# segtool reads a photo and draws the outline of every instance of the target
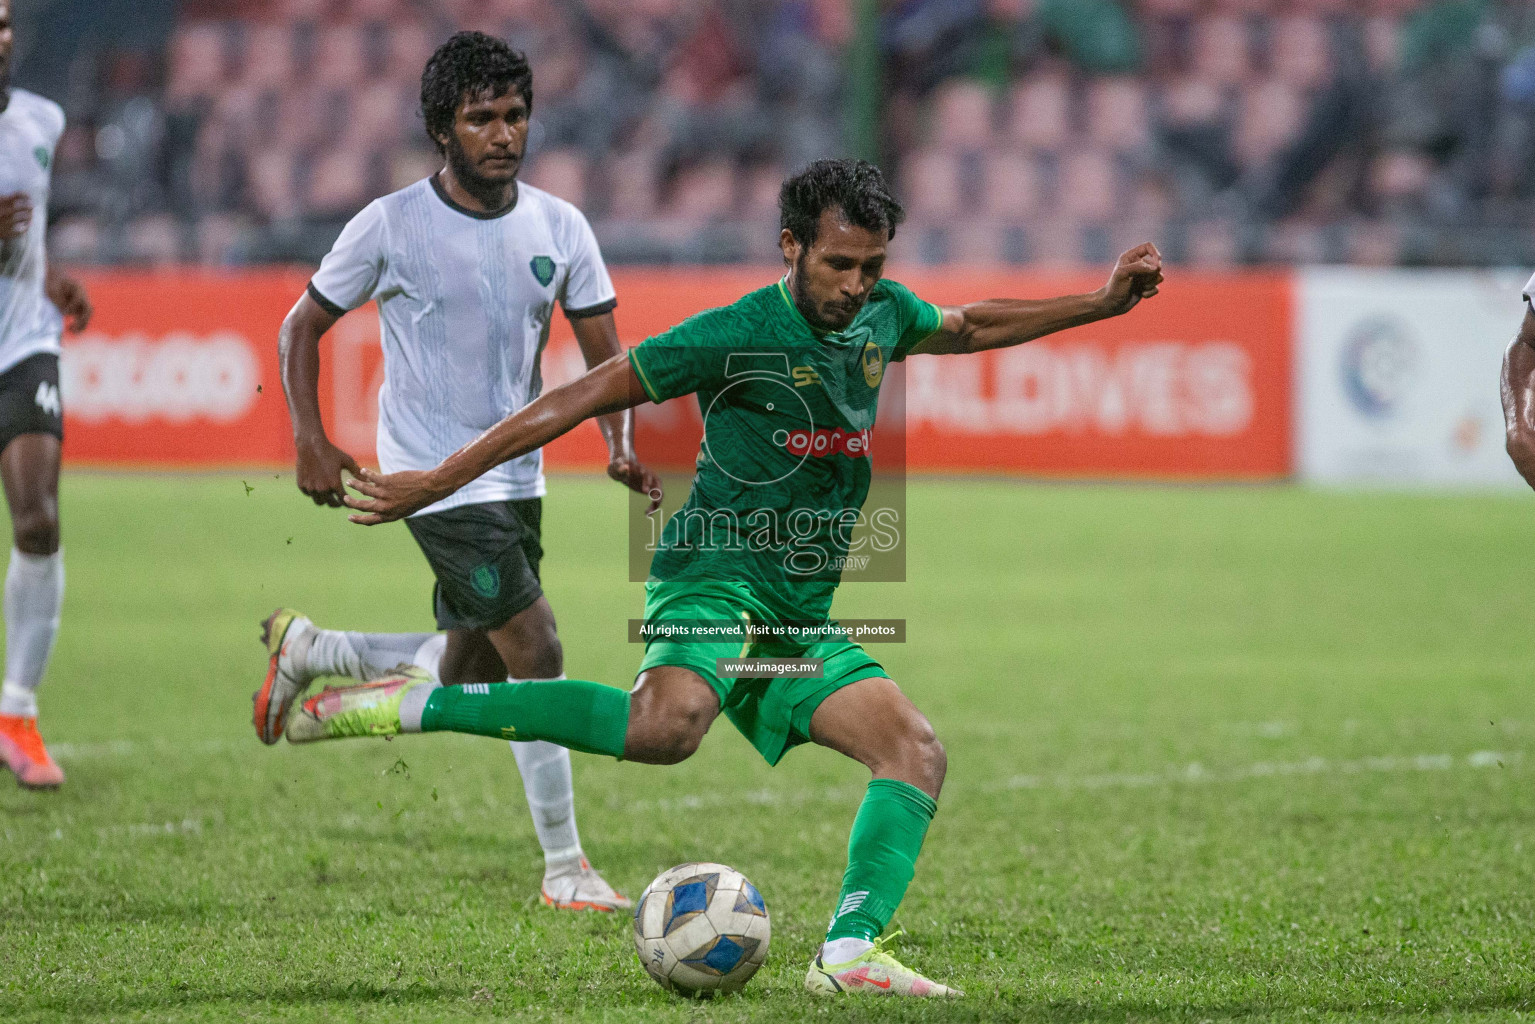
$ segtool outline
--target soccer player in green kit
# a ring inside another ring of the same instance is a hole
[[[631,692],[593,682],[560,680],[440,687],[411,674],[324,692],[306,701],[287,727],[289,741],[440,731],[551,741],[576,750],[646,763],[673,764],[690,757],[721,710],[772,765],[796,743],[816,742],[860,761],[873,775],[852,826],[846,874],[825,942],[813,958],[805,981],[810,992],[942,996],[961,994],[901,965],[878,940],[907,890],[946,773],[946,755],[930,724],[864,649],[836,629],[809,643],[785,640],[774,624],[826,622],[854,523],[869,491],[876,405],[886,366],[916,354],[958,354],[1005,347],[1125,312],[1156,293],[1162,280],[1160,253],[1149,243],[1121,255],[1107,285],[1090,294],[1042,300],[993,299],[956,307],[937,307],[883,276],[887,244],[903,214],[876,167],[860,161],[819,161],[784,183],[781,196],[784,278],[725,307],[703,312],[539,398],[427,472],[363,473],[355,483],[352,521],[368,525],[399,519],[455,491],[492,467],[547,444],[588,418],[696,392],[705,415],[705,435],[690,496],[662,533],[646,590],[646,624],[724,623],[718,643],[652,637]],[[822,678],[721,678],[717,662],[749,655],[821,659]]]

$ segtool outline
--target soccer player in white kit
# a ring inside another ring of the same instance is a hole
[[[9,84],[13,38],[9,0],[0,0],[0,475],[11,516],[13,540],[5,582],[3,604],[6,632],[4,679],[0,686],[0,760],[26,788],[47,789],[61,786],[65,775],[50,756],[38,732],[36,692],[46,669],[58,630],[64,583],[57,496],[63,421],[59,392],[60,338],[66,317],[77,332],[87,326],[92,310],[81,285],[48,266],[45,249],[46,211],[53,154],[66,120],[58,104]]]
[[[461,32],[444,43],[425,65],[421,97],[426,130],[445,158],[435,175],[372,202],[347,225],[283,324],[280,341],[283,381],[295,432],[298,486],[318,504],[342,506],[343,470],[357,474],[358,463],[327,440],[318,404],[319,338],[346,312],[373,300],[378,306],[385,363],[377,439],[379,463],[386,470],[428,468],[537,396],[541,387],[539,360],[557,304],[564,310],[590,367],[622,352],[614,324],[615,293],[589,225],[576,207],[516,180],[526,143],[532,99],[532,74],[523,55],[484,33]],[[534,452],[409,519],[407,524],[433,569],[437,634],[369,634],[320,629],[298,612],[280,608],[263,625],[269,672],[255,700],[254,725],[264,743],[280,739],[291,703],[321,674],[376,679],[403,662],[423,666],[446,685],[563,678],[562,652],[553,615],[539,585],[541,499],[545,491],[540,452]],[[559,908],[613,910],[631,905],[586,862],[576,830],[569,753],[552,743],[512,743],[546,861],[542,900]],[[601,422],[610,453],[609,475],[642,493],[657,489],[658,481],[633,455],[631,414],[625,411]]]

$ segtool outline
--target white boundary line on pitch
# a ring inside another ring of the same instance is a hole
[[[1388,755],[1348,759],[1331,759],[1315,756],[1300,760],[1262,760],[1223,769],[1207,767],[1200,762],[1171,766],[1158,771],[1135,773],[1070,774],[1043,775],[1019,774],[998,783],[988,783],[977,788],[983,793],[1038,789],[1074,790],[1141,789],[1165,786],[1231,783],[1264,778],[1450,771],[1457,767],[1476,769],[1501,768],[1522,763],[1525,753],[1482,750],[1463,755],[1440,754]],[[742,803],[761,806],[785,805],[846,800],[858,795],[862,788],[834,787],[823,789],[802,789],[787,793],[768,788],[705,796],[696,794],[622,802],[622,806],[636,810],[692,810]],[[94,744],[58,743],[49,748],[59,760],[69,761],[132,756],[146,749],[182,752],[221,753],[254,748],[250,742],[222,739],[180,745],[159,741],[146,745],[126,739]]]
[[[1317,756],[1298,761],[1258,761],[1228,769],[1211,769],[1198,762],[1147,773],[1113,773],[1082,775],[1016,775],[1000,783],[987,784],[984,789],[1077,788],[1141,788],[1159,784],[1217,782],[1279,776],[1449,770],[1457,764],[1456,754],[1421,754],[1409,756],[1386,755],[1353,759],[1329,759]],[[159,740],[146,744],[124,739],[100,743],[62,742],[50,745],[50,752],[61,761],[133,756],[145,751],[217,753],[257,749],[251,742],[220,739],[181,743]],[[1523,753],[1482,750],[1462,756],[1467,768],[1501,767],[1522,762]],[[751,803],[786,803],[774,790],[764,789],[731,795],[731,801]],[[677,808],[695,807],[698,797],[660,798]],[[634,806],[650,806],[641,800]]]
[[[48,750],[57,760],[73,761],[132,756],[146,752],[174,752],[221,753],[242,749],[255,749],[258,745],[251,742],[220,739],[186,742],[173,742],[166,740],[157,740],[146,743],[131,740],[122,739],[101,743],[80,743],[62,742],[49,744]]]
[[[971,792],[998,793],[1034,789],[1082,790],[1133,789],[1193,784],[1230,783],[1256,779],[1319,775],[1396,774],[1448,771],[1458,768],[1481,769],[1502,768],[1523,763],[1522,751],[1503,752],[1483,750],[1464,755],[1424,754],[1405,756],[1377,756],[1354,759],[1330,759],[1313,757],[1298,761],[1257,761],[1227,769],[1210,769],[1197,762],[1156,772],[1042,776],[1017,775],[1003,781],[975,787]],[[640,811],[699,810],[744,803],[760,806],[850,801],[863,793],[863,787],[847,786],[797,790],[787,793],[767,788],[727,794],[689,795],[629,801],[609,800],[609,807]]]
[[[215,826],[223,824],[224,816],[220,811],[215,810],[173,820],[154,822],[143,822],[93,826],[82,828],[71,823],[67,828],[63,825],[35,834],[30,838],[43,838],[60,841],[80,835],[87,831],[99,841],[154,838],[202,833],[205,826]],[[16,834],[10,827],[0,828],[0,836],[9,842],[16,838]]]
[[[1227,769],[1210,769],[1197,762],[1167,768],[1159,772],[1040,776],[1018,774],[1004,781],[977,786],[974,791],[996,793],[1041,789],[1074,790],[1137,789],[1241,782],[1258,779],[1375,774],[1399,774],[1449,771],[1459,768],[1478,770],[1499,769],[1523,763],[1524,752],[1482,750],[1463,755],[1433,754],[1375,756],[1353,759],[1331,759],[1315,756],[1297,761],[1259,760]],[[692,794],[633,801],[608,800],[609,808],[630,811],[691,811],[743,804],[759,806],[798,806],[814,803],[850,802],[863,792],[863,787],[839,786],[822,788],[801,788],[788,793],[766,788],[711,795]],[[216,812],[169,821],[100,826],[91,829],[98,840],[155,838],[202,833],[205,824],[222,824],[222,815]],[[57,756],[75,758],[129,756],[142,749],[130,740],[100,744],[55,744]],[[249,743],[212,739],[193,745],[193,749],[211,752],[250,747]],[[52,831],[50,838],[61,841],[68,834],[61,826]],[[153,747],[185,751],[188,746],[157,743]],[[9,828],[0,831],[8,842],[14,838]]]
[[[1459,766],[1478,769],[1499,768],[1521,763],[1523,752],[1502,752],[1482,750],[1459,757],[1447,754],[1422,754],[1410,756],[1377,756],[1354,759],[1329,759],[1317,756],[1298,761],[1259,761],[1224,770],[1207,768],[1198,762],[1153,773],[1115,773],[1077,776],[1063,775],[1052,776],[1020,775],[984,788],[1013,790],[1048,788],[1071,789],[1113,789],[1245,781],[1251,779],[1316,775],[1335,775],[1447,771]]]

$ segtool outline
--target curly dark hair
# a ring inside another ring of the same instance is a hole
[[[818,160],[784,182],[780,194],[781,229],[788,229],[806,250],[815,242],[822,213],[829,208],[839,208],[851,224],[872,231],[885,231],[887,239],[894,237],[897,225],[904,219],[904,208],[892,197],[881,171],[863,159]]]
[[[427,133],[440,152],[445,151],[439,137],[451,134],[457,107],[468,97],[499,97],[513,89],[518,90],[531,111],[533,98],[531,69],[524,54],[514,49],[504,41],[478,31],[462,31],[455,34],[440,46],[428,60],[422,74],[420,100]]]

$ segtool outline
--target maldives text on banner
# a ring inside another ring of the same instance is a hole
[[[1282,478],[1291,471],[1291,285],[1286,275],[1180,275],[1177,285],[1128,316],[1095,324],[1014,349],[971,356],[916,359],[892,375],[885,397],[905,401],[905,463],[908,470],[1022,473],[1064,476],[1236,479]],[[99,313],[89,332],[65,341],[66,457],[75,464],[205,467],[288,463],[293,449],[277,371],[276,329],[308,279],[301,270],[232,273],[95,273],[86,277]],[[370,306],[347,315],[326,338],[321,385],[323,411],[336,442],[365,462],[372,459],[381,368],[377,315]],[[619,270],[617,321],[625,345],[637,343],[702,309],[724,304],[775,279],[772,268],[719,270]],[[1099,275],[983,271],[893,274],[929,301],[947,305],[992,296],[1028,297],[1088,291],[1100,285]],[[691,466],[701,428],[696,401],[689,398],[640,409],[645,458],[674,466]],[[556,316],[541,367],[546,390],[578,375],[585,366],[564,318]],[[595,425],[587,424],[545,449],[550,467],[599,467],[606,453]]]

